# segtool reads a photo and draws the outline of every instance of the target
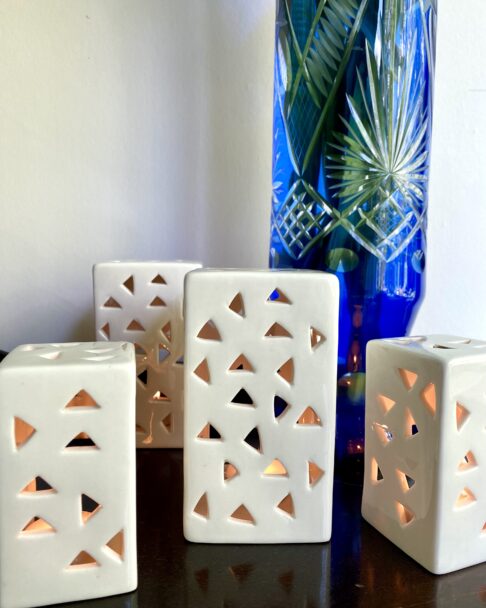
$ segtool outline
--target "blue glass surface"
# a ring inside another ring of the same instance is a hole
[[[426,212],[432,111],[436,15],[436,0],[279,0],[277,10],[274,101],[273,184],[270,267],[312,268],[335,272],[341,288],[339,340],[337,457],[360,455],[363,449],[364,390],[366,342],[371,339],[407,335],[424,293]]]

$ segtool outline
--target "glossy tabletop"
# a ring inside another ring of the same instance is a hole
[[[139,587],[137,592],[129,595],[69,605],[87,608],[281,608],[308,608],[348,606],[390,608],[475,607],[486,606],[486,564],[440,577],[428,573],[363,521],[360,516],[361,489],[359,484],[347,483],[337,480],[335,484],[333,535],[330,543],[314,545],[199,545],[187,543],[182,536],[182,450],[139,450],[138,455],[138,515]]]

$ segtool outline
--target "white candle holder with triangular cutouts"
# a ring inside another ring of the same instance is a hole
[[[137,363],[136,377],[137,397],[136,432],[137,448],[180,448],[183,444],[183,382],[184,348],[183,297],[184,278],[187,272],[201,267],[200,263],[186,262],[127,261],[96,264],[93,269],[96,334],[98,340],[124,340],[134,343]]]
[[[126,343],[76,343],[20,346],[11,352],[0,365],[0,607],[5,608],[29,608],[125,593],[137,587],[135,466],[135,437],[133,431],[135,420],[135,357],[133,345]]]
[[[302,271],[198,270],[186,275],[185,310],[186,331],[184,467],[184,534],[189,541],[216,543],[291,543],[328,541],[331,534],[335,421],[339,286],[335,276],[320,272]]]
[[[365,467],[362,513],[365,519],[410,556],[433,573],[442,574],[486,561],[486,342],[443,335],[371,341],[367,349]]]

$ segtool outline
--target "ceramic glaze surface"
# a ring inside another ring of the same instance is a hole
[[[232,543],[279,543],[328,541],[331,534],[333,462],[334,454],[336,359],[337,353],[338,281],[334,276],[314,271],[201,271],[191,272],[186,279],[186,355],[185,378],[186,411],[184,443],[184,530],[186,539],[197,542]]]
[[[368,366],[366,396],[366,426],[365,477],[362,507],[363,517],[393,542],[431,572],[441,574],[486,561],[486,342],[450,336],[433,336],[373,341],[368,344]]]
[[[81,343],[68,344],[27,345],[16,348],[0,365],[0,581],[0,607],[5,608],[28,608],[124,593],[137,587],[135,487],[135,388],[133,379],[135,360],[133,345],[126,343]]]
[[[200,267],[199,263],[171,262],[133,262],[129,261],[96,264],[93,271],[95,300],[96,334],[98,340],[124,340],[135,343],[137,365],[137,418],[136,427],[137,447],[150,448],[166,448],[183,447],[183,362],[184,328],[182,315],[184,278],[187,272]]]

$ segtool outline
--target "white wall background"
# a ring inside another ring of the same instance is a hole
[[[0,0],[0,347],[9,348],[22,342],[91,339],[94,334],[91,307],[91,266],[96,261],[128,258],[199,259],[207,265],[266,266],[270,208],[274,0]],[[486,338],[486,266],[486,187],[482,180],[486,170],[486,68],[481,58],[486,52],[486,1],[480,0],[439,0],[439,37],[430,214],[427,296],[416,323],[416,332],[444,331]]]

